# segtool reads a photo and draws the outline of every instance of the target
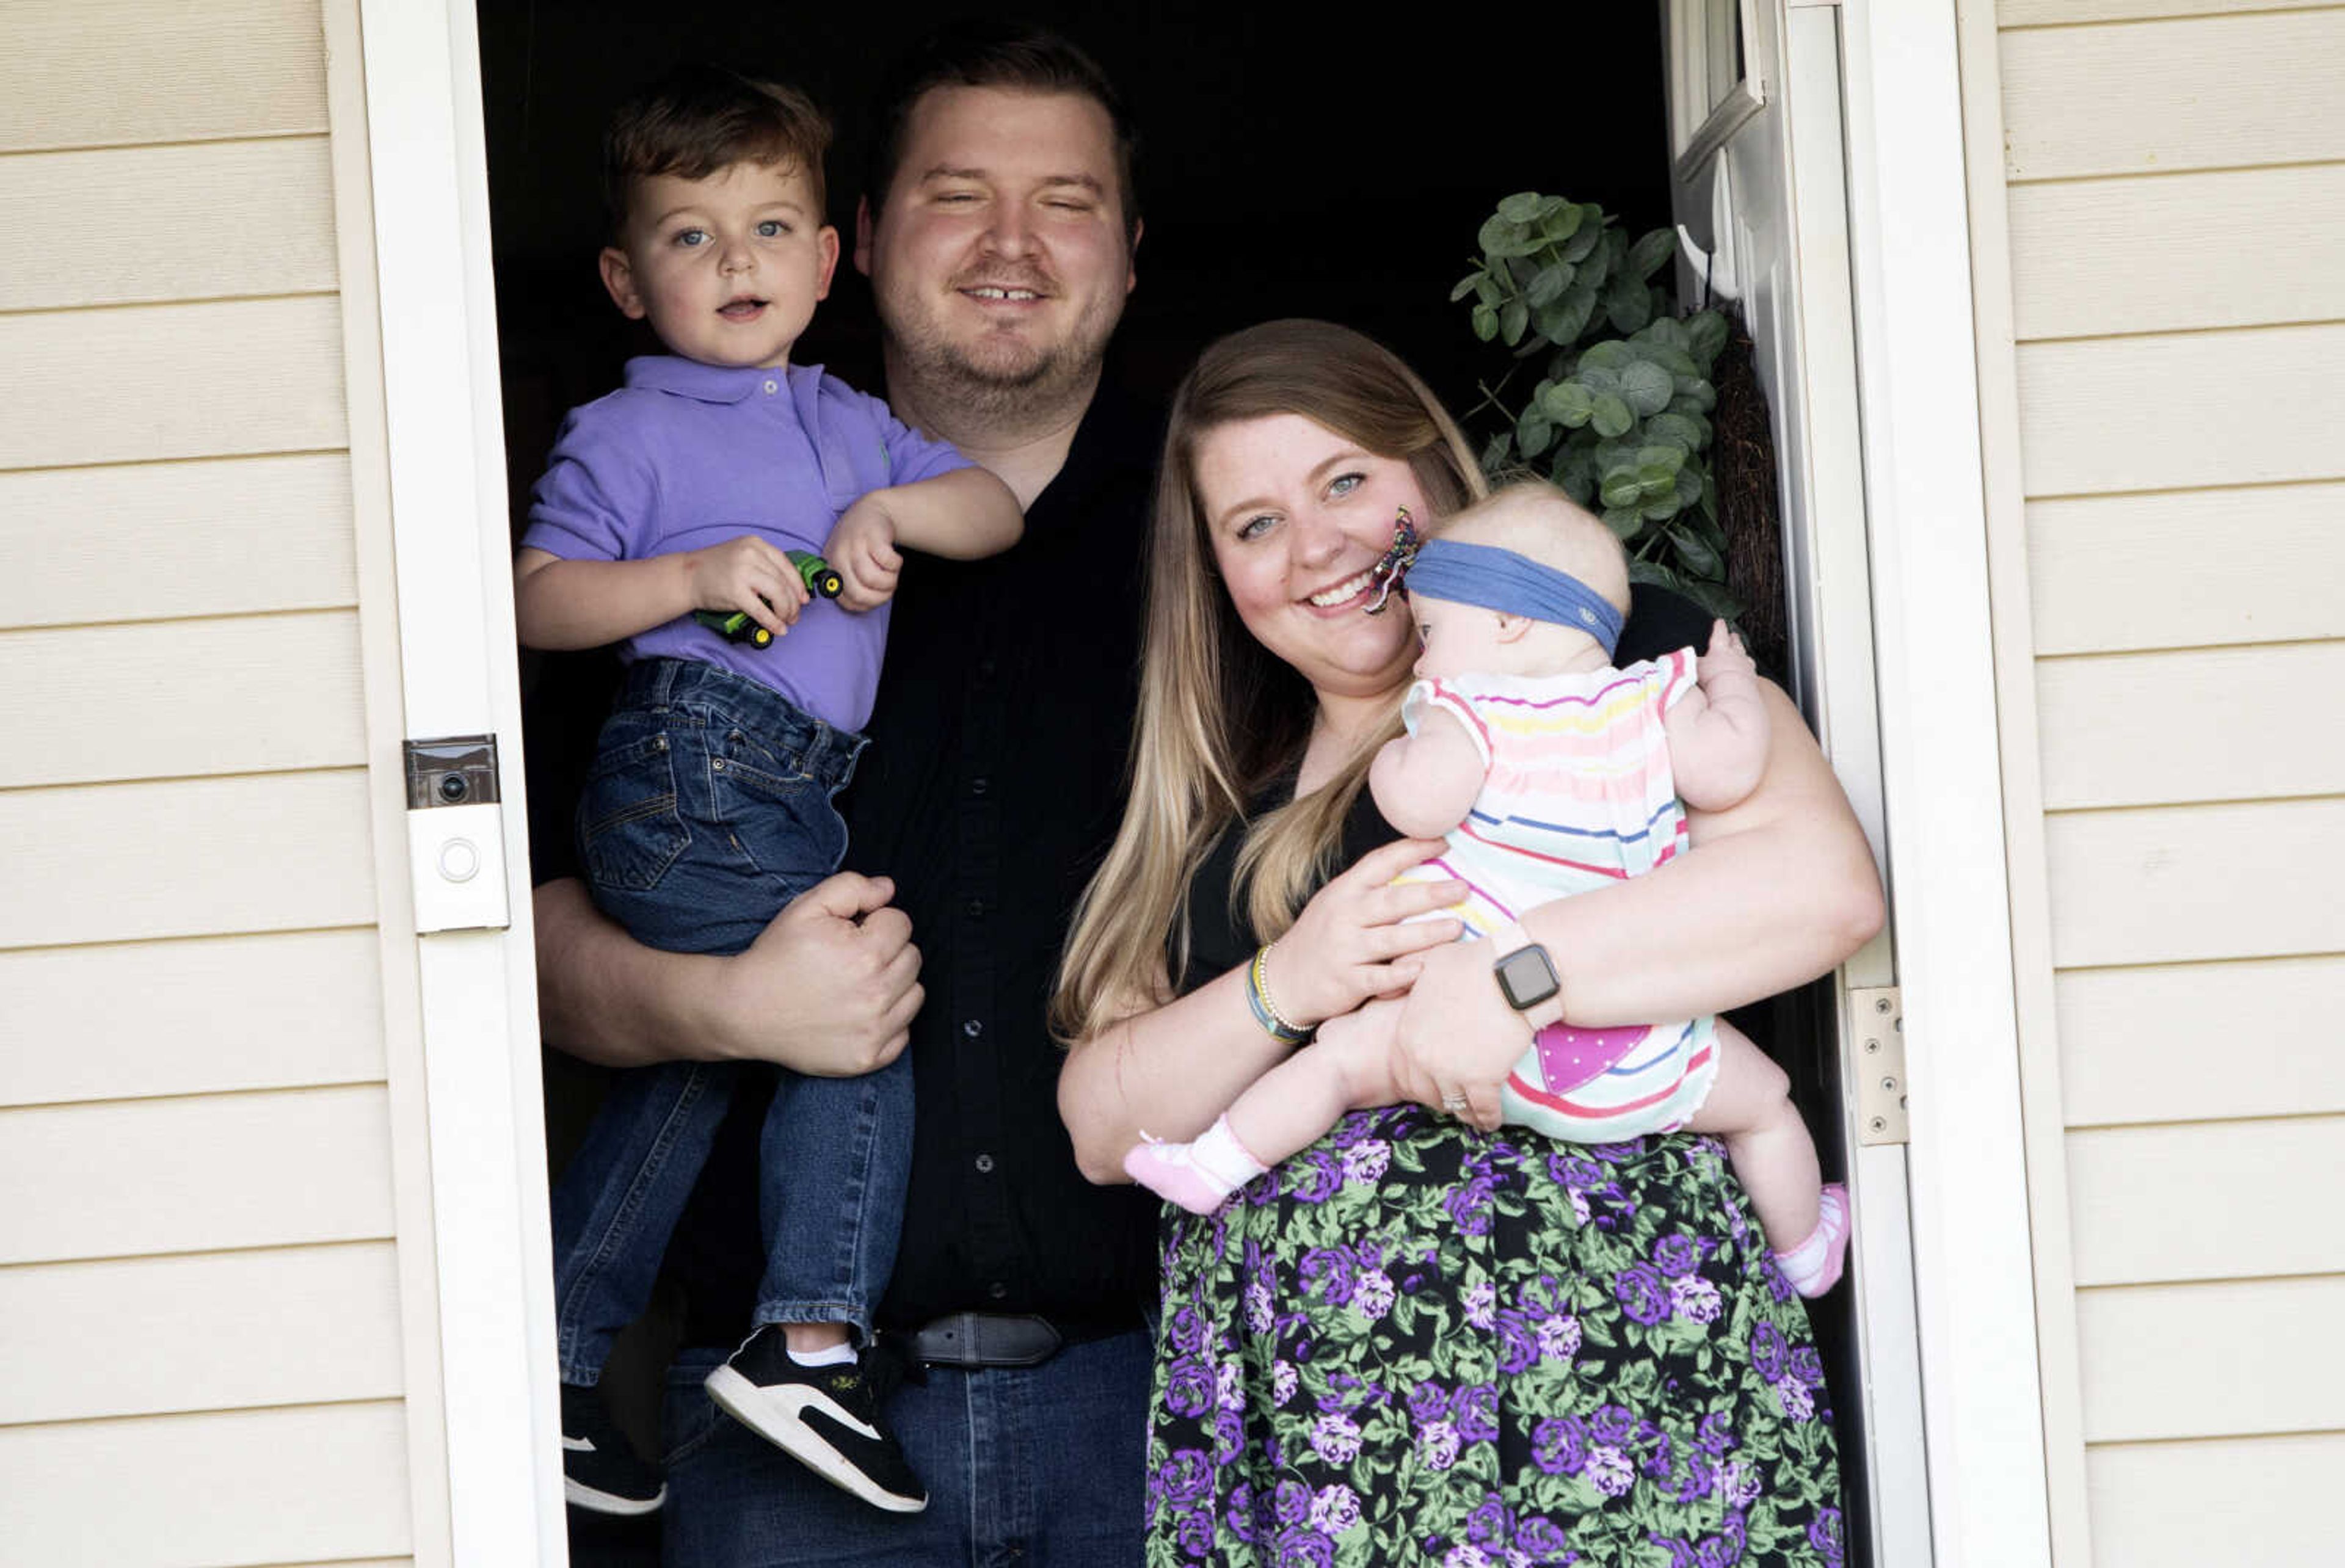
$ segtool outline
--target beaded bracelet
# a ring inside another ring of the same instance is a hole
[[[1300,1044],[1311,1037],[1312,1030],[1294,1025],[1281,1014],[1270,997],[1266,982],[1266,960],[1274,944],[1264,945],[1257,950],[1249,967],[1246,990],[1250,1007],[1257,1023],[1276,1041],[1289,1045]]]

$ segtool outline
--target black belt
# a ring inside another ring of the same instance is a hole
[[[940,1317],[918,1329],[887,1335],[906,1358],[920,1364],[966,1369],[1032,1367],[1048,1361],[1066,1345],[1102,1338],[1142,1326],[1136,1314],[1131,1321],[1055,1322],[1040,1315],[962,1312]]]

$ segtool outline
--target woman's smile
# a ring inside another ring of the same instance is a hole
[[[1406,460],[1367,452],[1347,438],[1298,414],[1276,414],[1213,427],[1198,440],[1194,465],[1197,491],[1216,562],[1237,615],[1255,639],[1323,693],[1368,697],[1398,692],[1415,655],[1415,642],[1407,618],[1364,613],[1376,588],[1374,570],[1391,544],[1395,518],[1403,507],[1420,518],[1429,512],[1414,470]]]

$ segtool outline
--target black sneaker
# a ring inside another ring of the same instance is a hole
[[[565,1384],[561,1389],[561,1417],[565,1500],[571,1504],[597,1513],[633,1517],[655,1512],[663,1506],[665,1495],[665,1481],[655,1469],[640,1459],[626,1437],[612,1422],[595,1389]]]
[[[882,1511],[908,1513],[924,1511],[928,1497],[878,1411],[894,1381],[894,1363],[885,1353],[864,1348],[855,1361],[811,1368],[790,1360],[782,1327],[770,1325],[758,1329],[732,1358],[706,1380],[706,1388],[719,1407],[825,1479]]]

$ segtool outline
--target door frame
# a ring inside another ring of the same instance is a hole
[[[1935,1568],[2049,1563],[2047,1509],[1986,559],[1964,152],[1954,6],[1762,0],[1776,15],[1822,9],[1839,13],[1848,220],[1884,793],[1890,821],[1932,824],[1886,844],[1911,1086],[1910,1208]],[[355,0],[364,79],[389,475],[400,593],[402,686],[409,735],[492,733],[502,743],[510,927],[420,938],[451,1528],[455,1561],[565,1563],[551,1284],[501,409],[475,18],[470,0]]]
[[[1909,1101],[1912,1228],[1934,1550],[1937,1568],[2051,1563],[2046,1453],[2030,1230],[2008,862],[1993,641],[1963,101],[1954,4],[1840,5],[1853,270],[1885,795],[1890,820],[1927,828],[1889,835],[1888,868],[1902,996]]]
[[[1673,153],[1680,150],[1695,242],[1731,248],[1732,236],[1709,234],[1709,158],[1764,112],[1781,112],[1788,155],[1763,174],[1790,187],[1794,271],[1801,426],[1798,481],[1819,515],[1804,535],[1786,518],[1787,544],[1809,578],[1797,612],[1812,642],[1802,694],[1888,874],[1891,928],[1845,966],[1836,987],[1899,986],[1910,1129],[1903,1148],[1847,1138],[1857,1195],[1856,1324],[1863,1358],[1863,1414],[1876,1554],[1883,1563],[2049,1563],[2047,1488],[2005,828],[1989,599],[1964,119],[1954,8],[1795,0],[1667,0]],[[1704,57],[1738,21],[1745,30],[1741,81]],[[1863,531],[1831,525],[1833,507],[1864,513]],[[1852,1106],[1857,1069],[1843,1051]]]
[[[337,202],[360,209],[345,225],[371,228],[372,255],[345,253],[345,268],[371,266],[375,319],[346,324],[347,334],[373,338],[371,362],[352,357],[353,375],[381,375],[381,428],[351,433],[388,498],[397,601],[397,682],[405,738],[491,735],[497,741],[500,805],[481,826],[481,886],[502,878],[502,910],[419,920],[411,1004],[420,1017],[431,1239],[431,1286],[403,1290],[403,1308],[438,1344],[435,1398],[411,1401],[410,1421],[439,1428],[410,1434],[417,1495],[443,1492],[447,1562],[566,1564],[551,1254],[502,407],[476,23],[472,0],[326,0],[330,75],[340,91],[360,78],[359,105],[334,124],[336,140],[362,142]],[[429,843],[445,813],[408,811],[411,839]],[[377,875],[406,876],[411,854],[402,852]]]

